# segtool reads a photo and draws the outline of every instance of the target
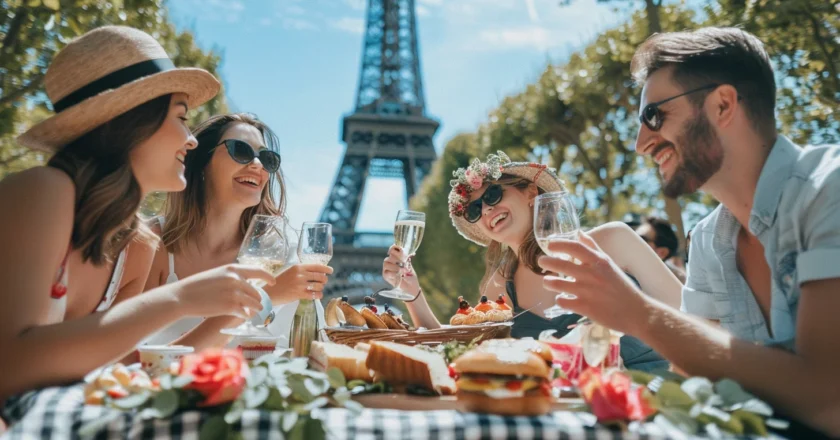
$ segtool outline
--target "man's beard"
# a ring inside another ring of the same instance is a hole
[[[722,167],[723,155],[721,143],[715,134],[706,116],[702,111],[698,111],[696,117],[686,122],[683,131],[677,138],[677,143],[680,147],[679,155],[680,161],[670,179],[664,183],[662,190],[666,197],[673,198],[686,194],[694,193],[714,175]],[[675,151],[678,146],[674,145]]]

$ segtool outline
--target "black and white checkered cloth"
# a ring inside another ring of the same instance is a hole
[[[540,417],[504,417],[451,411],[409,411],[365,409],[361,414],[354,414],[344,409],[325,409],[312,414],[324,421],[328,439],[344,440],[395,439],[417,440],[434,439],[639,439],[687,438],[679,433],[667,435],[657,425],[649,424],[632,426],[629,432],[616,431],[595,425],[594,416],[585,413],[559,412]],[[10,430],[0,439],[78,439],[78,429],[89,422],[113,415],[118,416],[93,435],[93,439],[171,439],[198,440],[199,426],[209,414],[197,411],[182,413],[168,420],[144,420],[132,413],[124,413],[103,407],[83,405],[83,386],[79,384],[66,387],[54,387],[27,394],[9,404],[4,411],[7,421],[11,422]],[[280,412],[249,410],[242,415],[241,422],[233,427],[246,439],[282,440]]]

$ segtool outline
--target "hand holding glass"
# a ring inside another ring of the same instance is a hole
[[[400,286],[403,276],[403,272],[408,264],[408,260],[414,255],[419,247],[423,237],[425,226],[425,213],[407,210],[400,210],[396,219],[394,231],[395,245],[401,248],[405,259],[401,261],[402,269],[400,272],[400,277],[394,289],[378,292],[378,295],[385,297],[403,300],[412,300],[416,295],[403,291]]]
[[[285,237],[285,220],[281,217],[277,216],[255,215],[252,219],[240,249],[237,259],[238,263],[260,267],[275,276],[281,274],[289,254],[288,243]],[[273,336],[264,326],[254,326],[249,319],[235,328],[221,330],[222,334],[237,336]],[[249,280],[249,283],[258,288],[264,303],[272,304],[266,293],[261,289],[266,283],[261,280]],[[262,322],[266,321],[272,311],[270,306],[263,308],[259,315]],[[246,309],[246,314],[250,315],[250,311]]]
[[[328,265],[333,255],[332,224],[326,223],[321,223],[305,222],[302,227],[300,240],[298,244],[297,252],[299,259],[302,264],[313,264]]]
[[[580,228],[578,215],[571,199],[566,191],[541,194],[535,199],[534,208],[534,233],[536,241],[545,254],[549,256],[568,260],[572,259],[569,255],[550,251],[548,246],[551,241],[558,239],[577,240]],[[570,312],[556,305],[544,311],[545,316],[550,319]],[[574,295],[560,294],[573,299]]]

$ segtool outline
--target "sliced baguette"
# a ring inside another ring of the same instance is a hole
[[[321,371],[325,371],[331,367],[335,367],[342,371],[346,380],[357,380],[372,381],[372,376],[370,371],[366,366],[366,361],[367,353],[349,347],[341,344],[314,341],[311,346],[309,358],[310,364],[313,368]]]
[[[456,389],[454,380],[449,376],[449,372],[444,360],[441,355],[410,346],[389,342],[371,341],[366,363],[367,368],[375,371],[375,376],[393,385],[419,385],[443,395],[453,395]]]

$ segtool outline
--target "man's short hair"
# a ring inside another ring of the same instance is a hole
[[[655,237],[654,244],[658,247],[665,247],[669,252],[667,256],[662,260],[667,260],[676,254],[679,247],[679,242],[676,234],[673,229],[671,223],[664,219],[652,216],[646,218],[645,222],[651,226],[655,233]]]
[[[643,85],[653,73],[660,69],[673,66],[673,79],[687,91],[712,84],[728,84],[736,89],[755,130],[767,139],[775,137],[776,131],[775,111],[776,85],[770,60],[762,42],[752,34],[736,28],[707,27],[691,31],[654,34],[638,48],[631,62],[631,70],[634,80]],[[700,106],[710,91],[705,93],[697,93],[687,96],[695,105]]]

